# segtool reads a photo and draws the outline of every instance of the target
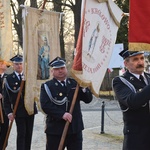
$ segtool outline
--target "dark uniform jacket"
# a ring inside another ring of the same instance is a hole
[[[133,75],[127,71],[122,77],[126,79],[129,83],[131,83],[135,89],[135,92],[131,86],[132,85],[129,86],[125,83],[118,77],[114,78],[113,83],[113,87],[115,94],[115,95],[118,100],[123,113],[124,127],[124,137],[123,150],[150,150],[150,110],[149,106],[150,94],[150,74],[144,73],[148,83],[148,85],[143,85],[143,83]]]
[[[5,112],[8,116],[8,114],[13,112],[13,109],[15,105],[17,97],[20,87],[21,82],[18,78],[14,72],[12,74],[8,75],[5,82],[4,91],[4,104]],[[16,113],[16,117],[27,117],[28,115],[28,114],[25,108],[24,102],[25,86],[26,85],[24,85],[20,98]],[[37,113],[37,110],[35,104],[34,106],[34,110],[35,112],[33,113]]]
[[[0,93],[3,95],[4,94],[3,91],[4,84],[3,81],[7,76],[7,74],[4,74],[2,78],[0,78]],[[2,110],[4,110],[3,105],[3,103],[1,104],[2,106]],[[2,102],[4,101],[0,101]]]
[[[0,122],[0,150],[4,149],[3,148],[3,145],[5,140],[8,128],[9,122],[8,118],[5,114],[3,105],[3,101],[2,100],[4,99],[1,99],[0,102],[2,107],[3,119],[4,123],[1,123],[1,119]],[[5,77],[6,79],[7,74],[4,74],[2,78],[0,78],[0,92],[3,96],[3,81]]]
[[[55,104],[49,97],[45,89],[44,85],[43,83],[41,87],[41,91],[40,98],[41,106],[43,110],[47,115],[46,124],[46,128],[45,132],[48,134],[54,134],[58,135],[62,134],[66,121],[62,119],[62,115],[63,116],[65,112],[69,112],[70,107],[73,97],[75,90],[77,84],[75,80],[70,78],[67,79],[66,84],[67,88],[62,87],[61,83],[54,78],[53,79],[45,83],[48,87],[51,93],[53,98],[58,101],[64,99],[62,98],[67,97],[68,99],[68,104],[67,102],[62,105]],[[73,117],[72,121],[69,126],[68,133],[70,134],[79,132],[83,130],[83,123],[81,110],[80,105],[80,100],[84,101],[86,103],[90,103],[92,100],[92,94],[89,89],[86,89],[86,91],[84,94],[80,87],[76,102],[73,112]]]

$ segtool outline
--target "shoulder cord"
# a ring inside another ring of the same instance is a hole
[[[135,93],[136,93],[136,90],[134,86],[128,81],[124,78],[123,77],[119,77],[122,82],[126,85]],[[121,111],[123,112],[127,112],[129,110],[129,106],[127,109]],[[113,86],[111,87],[113,88]],[[114,91],[115,90],[113,90],[113,91]]]
[[[8,95],[9,102],[11,103],[11,98],[10,98],[10,95],[8,90],[8,83],[6,84],[6,81],[7,81],[5,77],[3,82],[5,82],[3,83],[4,85],[3,86],[5,86],[5,88]],[[6,86],[7,85],[7,86]]]
[[[44,87],[47,94],[52,102],[57,105],[62,105],[67,102],[68,102],[68,98],[66,97],[65,97],[61,100],[57,100],[53,98],[51,92],[46,84],[44,84]]]
[[[128,81],[124,78],[123,77],[119,77],[123,83],[127,85],[135,94],[136,92],[136,90],[134,86]],[[148,104],[146,102],[144,105],[141,106],[144,107]],[[128,110],[130,108],[125,109]],[[124,110],[123,109],[123,111],[124,111]],[[126,112],[126,111],[125,110],[125,112]]]
[[[11,89],[8,83],[6,77],[5,80],[4,85],[5,83],[7,90],[8,88],[11,92],[15,93],[19,92],[20,88],[20,87],[16,90]]]
[[[127,85],[135,94],[136,92],[136,90],[134,86],[128,81],[124,78],[123,77],[119,77],[123,83]]]

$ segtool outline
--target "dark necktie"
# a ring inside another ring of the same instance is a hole
[[[146,85],[145,80],[144,82],[144,78],[141,74],[139,78],[141,82],[145,85]]]
[[[66,87],[65,82],[66,81],[61,81],[61,82],[63,85],[63,87]]]
[[[18,75],[19,77],[20,82],[22,79],[22,75],[21,74]]]

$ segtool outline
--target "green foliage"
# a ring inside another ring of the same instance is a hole
[[[125,15],[122,19],[120,25],[117,35],[116,43],[122,43],[124,44],[124,48],[127,48],[128,46],[128,19],[129,17]],[[129,0],[115,0],[114,2],[116,3],[121,10],[125,13],[129,13]]]

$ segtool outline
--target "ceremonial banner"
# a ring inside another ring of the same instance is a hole
[[[123,12],[120,10],[112,0],[109,0],[106,2],[99,3],[98,1],[94,0],[84,0],[83,3],[82,22],[81,24],[80,31],[77,43],[75,57],[72,68],[72,76],[76,79],[80,86],[87,87],[87,86],[91,88],[92,92],[95,96],[99,96],[99,92],[101,84],[108,66],[112,52],[116,39],[117,32],[120,20],[121,20]]]
[[[48,65],[48,63],[56,57],[61,55],[60,54],[59,32],[60,24],[60,13],[47,11],[28,7],[24,7],[22,11],[23,17],[23,45],[24,67],[24,71],[26,83],[25,92],[25,106],[29,114],[33,114],[33,104],[35,100],[39,105],[39,98],[41,83],[42,83],[51,78],[50,69]]]
[[[150,15],[150,11],[149,7],[150,5],[150,1],[148,0],[141,1],[143,2],[141,3],[140,1],[130,0],[130,7],[129,14],[130,12],[129,21],[129,40],[128,38],[129,44],[129,49],[131,50],[150,51],[150,24],[149,19],[148,21]]]
[[[13,49],[12,46],[13,48],[12,32],[11,16],[10,1],[11,0],[0,0],[0,59],[5,59],[3,60],[9,61],[9,59],[10,59],[12,55],[11,53]]]

